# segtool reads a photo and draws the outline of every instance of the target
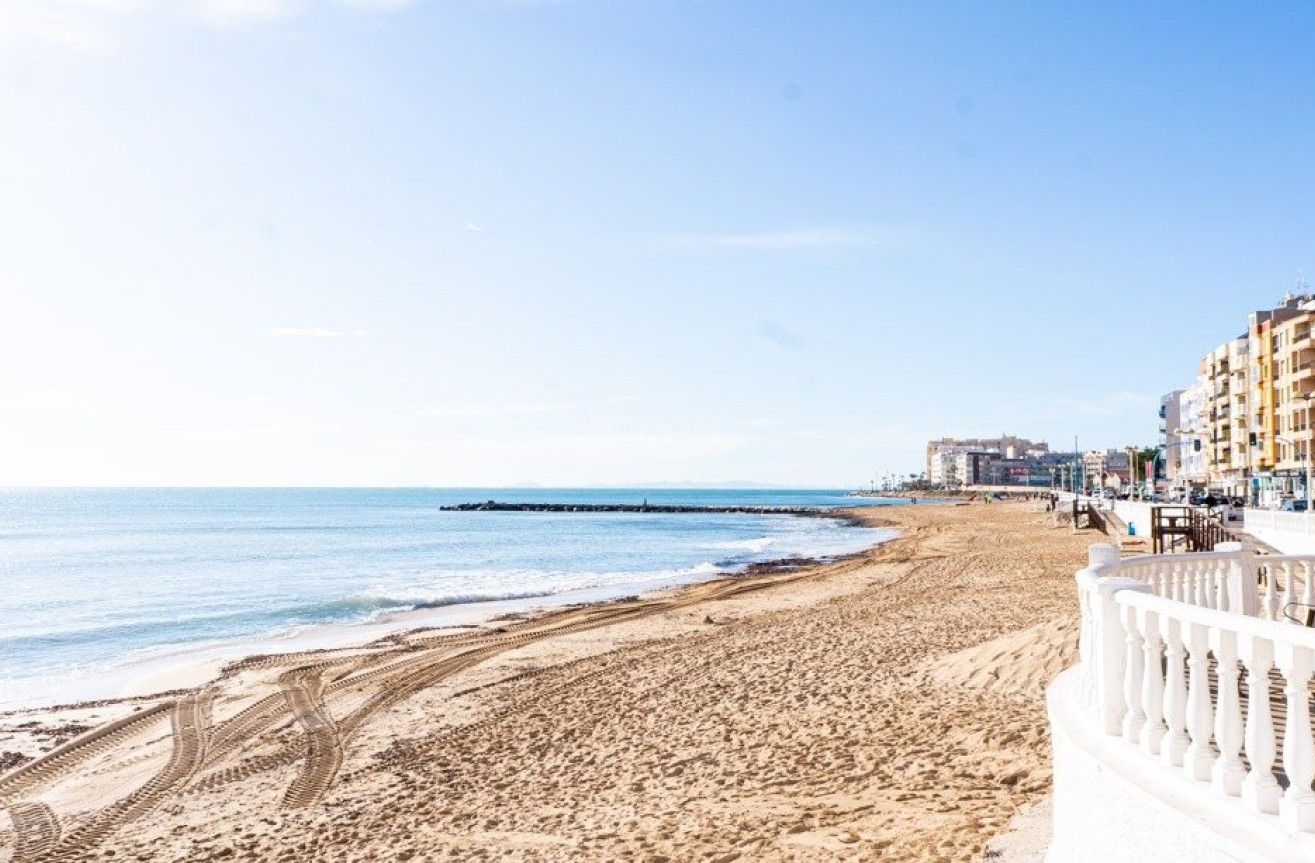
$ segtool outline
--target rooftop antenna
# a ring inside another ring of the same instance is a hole
[[[1295,286],[1298,296],[1305,296],[1309,294],[1309,284],[1305,278],[1303,269],[1299,268]]]

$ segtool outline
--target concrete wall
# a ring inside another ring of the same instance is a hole
[[[1267,543],[1284,554],[1315,554],[1315,520],[1310,513],[1281,512],[1251,508],[1245,510],[1244,526],[1246,532]]]
[[[1151,504],[1136,501],[1116,500],[1113,507],[1117,516],[1126,523],[1135,526],[1136,535],[1149,537],[1151,530]]]

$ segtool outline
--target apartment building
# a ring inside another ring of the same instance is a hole
[[[926,474],[931,484],[944,484],[944,478],[957,471],[959,466],[956,460],[959,454],[976,453],[993,454],[999,457],[1012,459],[1046,454],[1050,451],[1047,443],[1034,441],[1010,435],[1002,435],[996,438],[960,438],[946,437],[928,442],[926,448]]]
[[[1095,488],[1106,486],[1117,488],[1122,487],[1130,481],[1130,455],[1127,450],[1111,449],[1107,450],[1095,450],[1084,452],[1080,458],[1084,477],[1084,487]]]
[[[1310,414],[1315,393],[1315,343],[1312,339],[1312,328],[1315,323],[1315,299],[1303,306],[1301,313],[1288,317],[1270,326],[1273,355],[1269,388],[1273,408],[1272,421],[1273,433],[1268,442],[1272,443],[1270,462],[1278,485],[1287,492],[1298,485],[1304,490],[1307,453],[1311,445]]]
[[[1188,388],[1167,394],[1161,404],[1161,428],[1168,477],[1260,503],[1304,492],[1306,456],[1312,442],[1311,414],[1315,404],[1315,295],[1288,296],[1276,308],[1250,312],[1246,333],[1221,344],[1200,359],[1196,380]]]
[[[1205,444],[1210,438],[1208,416],[1206,383],[1204,379],[1198,379],[1181,393],[1179,405],[1179,422],[1175,429],[1174,447],[1166,449],[1166,464],[1173,467],[1165,473],[1178,486],[1185,484],[1197,487],[1206,487],[1209,483],[1209,447]]]
[[[1008,435],[997,438],[960,439],[947,437],[927,442],[927,477],[930,484],[946,487],[969,485],[1007,485],[1041,487],[1070,484],[1076,471],[1074,453],[1051,452],[1048,444]]]
[[[1159,433],[1161,446],[1167,455],[1165,465],[1168,476],[1176,476],[1180,468],[1177,462],[1171,455],[1177,450],[1180,430],[1183,425],[1182,418],[1182,404],[1185,390],[1174,390],[1161,397],[1159,412]]]

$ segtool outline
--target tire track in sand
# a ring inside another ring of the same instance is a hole
[[[327,790],[337,773],[343,758],[343,744],[337,728],[323,700],[323,687],[319,670],[304,670],[298,669],[281,675],[280,686],[290,709],[305,730],[305,743],[302,770],[287,789],[282,802],[283,808],[298,808],[308,806],[318,801]]]
[[[33,786],[54,780],[90,758],[110,748],[128,736],[142,730],[165,715],[174,705],[174,701],[166,701],[94,729],[77,737],[47,754],[28,763],[0,778],[0,802],[13,799]]]
[[[9,810],[16,836],[15,845],[12,858],[13,863],[24,863],[37,860],[52,851],[59,840],[61,832],[61,826],[58,818],[48,805],[38,802],[22,802],[10,806]]]
[[[39,860],[48,857],[61,860],[83,857],[126,823],[140,817],[157,807],[170,792],[187,781],[201,764],[205,752],[206,722],[211,694],[207,692],[189,694],[174,702],[172,715],[173,747],[169,761],[160,771],[137,790],[95,813]]]

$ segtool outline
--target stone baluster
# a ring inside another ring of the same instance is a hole
[[[1302,602],[1303,608],[1298,609],[1298,617],[1302,617],[1302,621],[1306,620],[1306,614],[1310,609],[1315,608],[1315,581],[1311,581],[1311,564],[1310,559],[1302,560]]]
[[[1199,624],[1185,624],[1183,636],[1188,652],[1188,669],[1189,673],[1186,722],[1191,741],[1184,756],[1184,770],[1192,779],[1209,781],[1215,757],[1211,744],[1213,717],[1209,688],[1209,633],[1206,626]]]
[[[1277,582],[1279,575],[1277,566],[1271,562],[1264,565],[1265,575],[1264,618],[1270,620],[1276,619],[1279,607],[1278,590]]]
[[[1160,755],[1164,765],[1175,767],[1182,765],[1184,754],[1190,742],[1185,730],[1187,692],[1184,671],[1185,653],[1179,621],[1166,615],[1159,618],[1160,628],[1165,647],[1166,665],[1163,714],[1166,725],[1166,734],[1162,741]]]
[[[1258,812],[1273,814],[1278,812],[1281,789],[1273,773],[1273,764],[1276,752],[1276,742],[1270,705],[1269,686],[1269,672],[1273,664],[1273,644],[1266,639],[1247,634],[1239,634],[1238,639],[1239,654],[1245,667],[1248,687],[1248,705],[1245,730],[1245,752],[1250,769],[1243,783],[1242,796],[1248,806]]]
[[[1210,632],[1210,645],[1217,661],[1217,699],[1214,734],[1220,752],[1212,771],[1212,784],[1217,791],[1230,796],[1239,796],[1247,772],[1239,754],[1243,744],[1243,722],[1238,687],[1238,651],[1236,634],[1229,630],[1212,628]]]
[[[1290,623],[1296,623],[1292,615],[1295,610],[1288,605],[1297,598],[1294,585],[1293,565],[1291,561],[1283,561],[1282,565],[1283,575],[1283,583],[1282,610],[1281,619]]]
[[[1175,560],[1171,564],[1169,568],[1172,585],[1170,596],[1172,600],[1180,602],[1184,600],[1183,578],[1181,565],[1179,561]]]
[[[1146,715],[1142,703],[1142,674],[1144,662],[1143,640],[1138,622],[1137,608],[1123,605],[1120,609],[1125,633],[1124,694],[1126,709],[1123,718],[1122,732],[1125,740],[1134,743],[1138,743]]]
[[[1090,662],[1092,640],[1090,606],[1090,592],[1080,586],[1078,591],[1080,624],[1078,645],[1079,659],[1079,665],[1088,666]]]
[[[1303,831],[1315,831],[1315,794],[1312,790],[1312,782],[1315,778],[1315,748],[1312,744],[1309,706],[1310,698],[1309,683],[1312,671],[1312,654],[1310,649],[1278,641],[1275,646],[1275,662],[1285,678],[1286,719],[1282,763],[1290,784],[1279,803],[1279,817],[1288,828]]]
[[[1216,551],[1229,553],[1229,557],[1224,563],[1224,573],[1226,602],[1221,605],[1221,610],[1255,617],[1257,605],[1257,594],[1254,573],[1250,571],[1243,544],[1239,542],[1226,542],[1217,544]]]
[[[1242,555],[1240,561],[1242,573],[1242,580],[1244,588],[1242,592],[1244,603],[1243,613],[1255,617],[1261,617],[1260,565],[1258,556],[1248,551]]]
[[[1123,678],[1127,644],[1119,607],[1114,600],[1115,593],[1124,590],[1150,592],[1150,586],[1144,582],[1127,578],[1103,575],[1107,572],[1117,572],[1118,548],[1111,544],[1093,544],[1089,549],[1090,566],[1079,573],[1079,581],[1088,592],[1089,610],[1092,619],[1090,664],[1092,669],[1092,695],[1099,725],[1105,734],[1121,735],[1127,703]]]
[[[1163,717],[1164,705],[1164,683],[1162,665],[1162,652],[1163,642],[1159,629],[1158,615],[1151,610],[1138,609],[1138,627],[1143,639],[1142,704],[1146,715],[1141,729],[1140,744],[1145,751],[1152,755],[1158,755],[1166,730]]]
[[[1190,592],[1188,602],[1197,607],[1205,607],[1206,601],[1205,580],[1200,565],[1198,561],[1189,560],[1185,565],[1189,576]]]

